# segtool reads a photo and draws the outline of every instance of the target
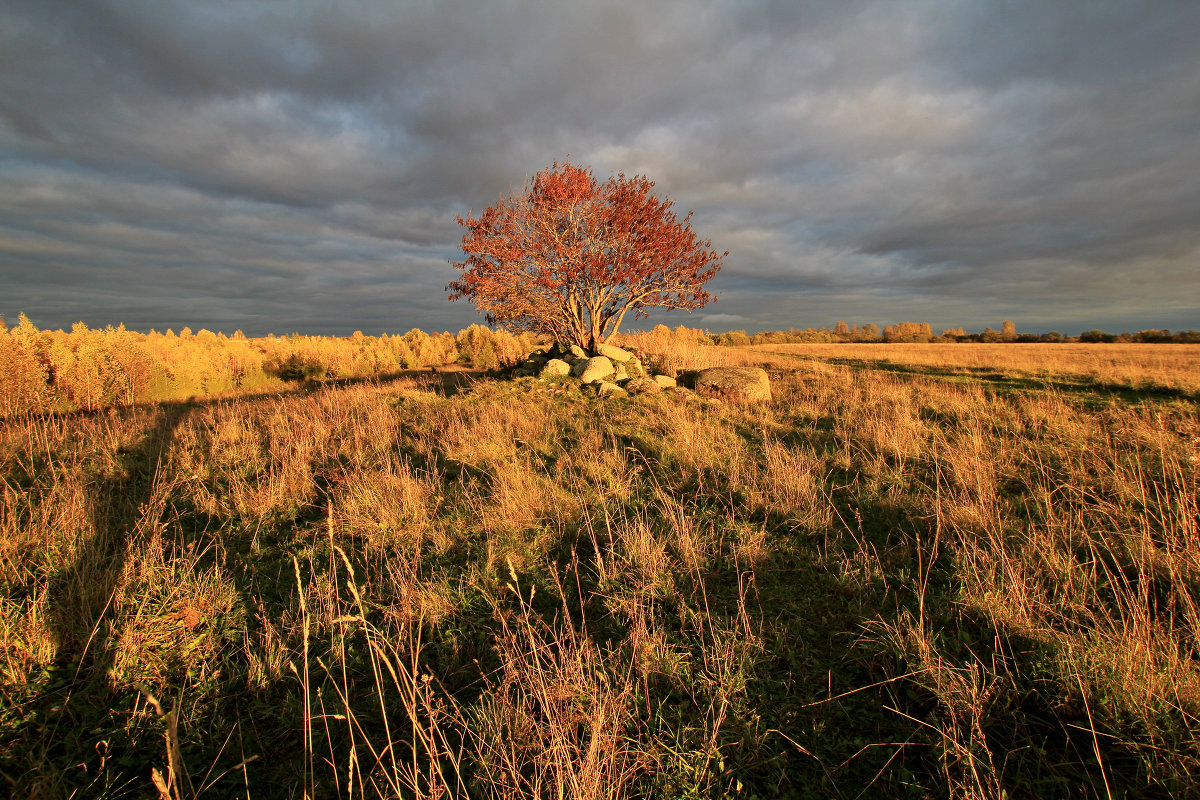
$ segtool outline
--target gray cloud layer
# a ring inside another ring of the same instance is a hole
[[[41,325],[99,324],[328,333],[458,327],[477,320],[472,307],[444,300],[461,231],[454,215],[480,209],[566,153],[599,172],[645,172],[693,218],[695,228],[731,254],[715,284],[722,301],[690,315],[655,315],[650,321],[753,330],[908,318],[977,328],[1012,317],[1023,330],[1200,326],[1200,5],[1193,2],[761,2],[490,3],[97,1],[19,0],[0,9],[0,311],[10,319],[23,309]]]

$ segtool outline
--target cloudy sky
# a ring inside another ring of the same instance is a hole
[[[1200,3],[1190,0],[975,2],[886,0],[441,2],[277,0],[11,0],[0,5],[0,313],[11,322],[23,310],[41,327],[88,325],[336,334],[462,327],[480,320],[470,304],[445,299],[462,233],[455,215],[480,211],[557,158],[593,166],[598,175],[644,173],[729,257],[711,285],[721,300],[693,313],[655,314],[640,323],[755,330],[909,320],[979,330],[1012,318],[1023,331],[1200,327]]]

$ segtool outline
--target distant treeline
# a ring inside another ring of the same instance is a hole
[[[188,398],[326,377],[380,376],[407,370],[458,363],[486,370],[517,362],[538,345],[534,334],[515,335],[475,324],[458,332],[426,333],[416,328],[402,335],[331,337],[292,335],[248,338],[238,331],[229,336],[204,330],[140,334],[120,326],[94,330],[79,322],[70,331],[38,330],[23,313],[17,325],[9,328],[0,317],[0,417],[29,412],[94,410],[115,405]],[[1009,320],[1000,329],[968,334],[961,328],[934,333],[929,323],[902,322],[880,328],[874,324],[850,325],[840,320],[833,328],[794,329],[747,334],[744,330],[715,334],[703,330],[657,325],[651,333],[672,341],[731,346],[796,343],[905,342],[1088,342],[1200,343],[1200,331],[1147,330],[1117,334],[1092,329],[1072,338],[1053,331],[1041,334],[1019,333]]]
[[[968,333],[963,328],[945,329],[935,335],[930,323],[900,322],[880,328],[876,324],[851,325],[839,320],[833,328],[812,328],[762,332],[750,335],[743,331],[706,335],[715,344],[730,346],[795,343],[963,343],[967,342],[990,343],[1101,343],[1200,343],[1200,331],[1192,330],[1177,332],[1154,329],[1114,334],[1098,330],[1085,331],[1076,337],[1066,336],[1056,331],[1044,333],[1019,333],[1013,321],[1005,321],[999,331],[988,327],[979,333]]]
[[[412,369],[458,363],[485,370],[520,360],[534,346],[535,338],[528,334],[517,336],[475,324],[457,333],[426,333],[415,328],[404,335],[325,337],[290,335],[285,337],[247,338],[239,331],[230,336],[205,330],[141,334],[120,326],[94,330],[79,322],[69,331],[38,330],[23,313],[18,324],[10,329],[0,318],[0,416],[47,411],[94,410],[115,405],[186,398],[315,378],[386,375]]]

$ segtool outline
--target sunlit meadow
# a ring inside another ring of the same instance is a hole
[[[46,414],[19,408],[0,426],[0,779],[16,797],[165,797],[1054,797],[1187,796],[1200,782],[1200,606],[1198,348],[1166,345],[793,345],[718,349],[681,336],[626,337],[663,370],[678,373],[716,363],[763,363],[773,379],[774,401],[759,405],[713,402],[683,391],[616,399],[589,397],[570,384],[473,372],[438,372],[392,359],[377,379],[280,383],[264,391]]]

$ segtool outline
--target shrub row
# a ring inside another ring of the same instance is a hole
[[[416,328],[403,335],[332,337],[302,336],[247,338],[240,331],[230,336],[205,330],[142,334],[120,326],[94,330],[79,322],[69,331],[37,329],[23,313],[18,324],[10,329],[0,321],[0,416],[56,411],[91,410],[140,402],[179,399],[327,377],[379,376],[432,366],[458,363],[487,370],[520,360],[534,346],[533,338],[473,325],[457,333],[426,333]]]

